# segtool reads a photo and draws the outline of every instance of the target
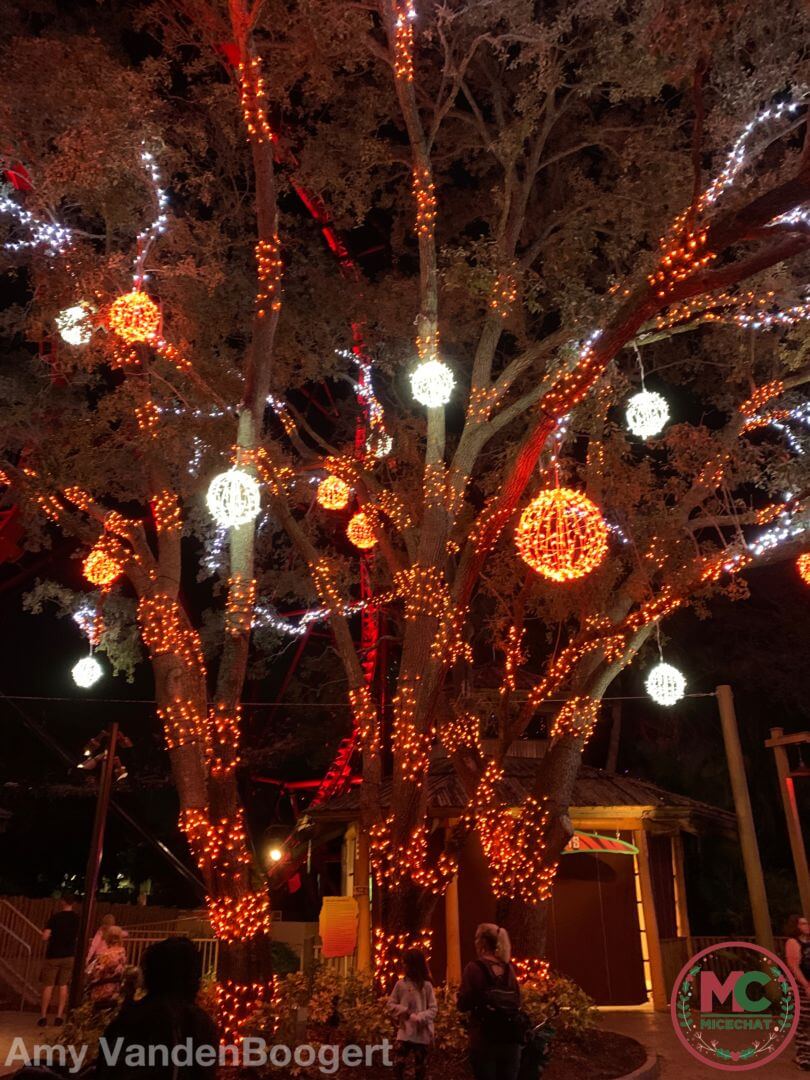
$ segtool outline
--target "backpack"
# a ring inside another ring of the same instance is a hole
[[[474,1011],[481,1033],[487,1042],[515,1044],[523,1044],[531,1023],[530,1018],[520,1007],[520,991],[516,985],[511,985],[509,977],[511,969],[508,963],[504,965],[505,970],[501,976],[495,976],[487,964],[480,960],[476,962],[486,976],[487,984],[482,992],[480,1002]]]

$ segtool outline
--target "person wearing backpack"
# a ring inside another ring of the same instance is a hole
[[[404,956],[404,977],[398,980],[389,999],[388,1008],[398,1022],[396,1041],[396,1075],[399,1080],[404,1078],[408,1057],[414,1057],[414,1080],[426,1080],[429,1047],[434,1038],[434,1021],[437,1014],[437,1004],[430,973],[424,954],[418,949],[409,949]]]
[[[511,946],[507,932],[494,924],[481,924],[476,931],[475,942],[478,959],[469,963],[464,970],[458,997],[458,1007],[461,1012],[469,1014],[469,1041],[470,1063],[475,1080],[517,1080],[521,1058],[521,1053],[527,1030],[527,1016],[521,1009],[520,989],[515,971],[510,962]]]

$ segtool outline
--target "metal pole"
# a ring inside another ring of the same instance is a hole
[[[793,779],[790,775],[790,767],[786,746],[779,744],[784,735],[783,728],[771,728],[771,739],[765,744],[773,747],[780,788],[796,875],[801,904],[803,912],[810,912],[810,872],[794,785]]]
[[[716,690],[727,759],[738,824],[739,837],[752,912],[756,940],[760,945],[773,951],[774,941],[762,866],[760,858],[742,751],[737,724],[731,687],[727,685],[720,685]]]
[[[70,990],[69,1005],[71,1009],[76,1008],[81,1001],[83,989],[85,965],[89,941],[89,933],[94,917],[99,874],[103,851],[104,837],[112,787],[116,747],[118,736],[118,722],[113,720],[109,728],[106,754],[101,773],[91,842],[85,877],[85,899],[82,910]]]

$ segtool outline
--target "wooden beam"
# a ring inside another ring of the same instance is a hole
[[[677,936],[686,939],[689,956],[694,954],[688,910],[683,840],[682,833],[672,834],[671,841],[672,865],[676,912]]]
[[[638,872],[637,879],[639,895],[639,920],[642,933],[642,953],[646,944],[645,966],[649,977],[649,988],[652,996],[653,1006],[656,1011],[667,1011],[668,1004],[662,953],[649,860],[649,849],[646,831],[642,828],[634,831],[634,841],[640,852],[635,858]]]
[[[774,942],[768,902],[745,769],[743,754],[737,724],[732,691],[729,685],[720,685],[716,689],[727,760],[738,823],[739,836],[753,919],[756,940],[759,944],[773,952]]]
[[[779,783],[801,903],[803,912],[810,912],[810,871],[795,792],[794,782],[790,774],[790,765],[786,748],[788,737],[783,737],[783,728],[771,728],[771,738],[765,745],[773,747]]]

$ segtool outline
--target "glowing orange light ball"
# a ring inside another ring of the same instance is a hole
[[[349,485],[337,476],[329,475],[317,486],[317,501],[325,510],[343,510],[348,504],[350,493]]]
[[[107,316],[107,322],[110,329],[123,340],[129,343],[140,343],[150,341],[157,335],[161,320],[159,308],[146,293],[137,290],[120,296],[111,304]]]
[[[797,568],[801,577],[806,584],[810,585],[810,551],[799,556],[797,560]]]
[[[585,576],[596,568],[604,559],[608,545],[608,529],[598,507],[582,493],[565,487],[542,491],[526,508],[521,516],[515,535],[517,549],[522,559],[533,569],[544,576],[558,582],[566,582]]]
[[[83,573],[89,583],[103,588],[112,584],[122,573],[122,565],[114,556],[107,545],[102,542],[96,545],[88,554],[83,563]]]
[[[374,547],[377,541],[370,522],[365,513],[359,511],[350,520],[346,530],[349,540],[358,548],[362,550],[368,550]]]

